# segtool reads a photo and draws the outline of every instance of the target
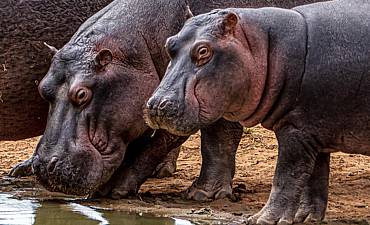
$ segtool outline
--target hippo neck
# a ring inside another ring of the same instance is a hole
[[[265,76],[262,80],[262,89],[260,98],[253,112],[243,118],[240,122],[243,126],[249,127],[254,126],[260,123],[266,128],[273,129],[274,124],[286,114],[290,110],[294,107],[299,92],[301,80],[304,73],[307,37],[305,20],[301,15],[293,11],[268,8],[253,10],[243,10],[241,17],[249,23],[251,22],[259,27],[267,36],[267,56],[266,61]],[[250,107],[247,101],[243,107]]]

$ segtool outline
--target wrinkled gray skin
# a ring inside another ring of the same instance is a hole
[[[140,186],[171,149],[184,142],[187,137],[175,136],[163,131],[157,131],[154,135],[144,122],[142,107],[158,84],[164,73],[169,60],[163,47],[167,37],[179,31],[181,27],[189,16],[188,5],[195,15],[217,7],[277,5],[288,7],[308,2],[303,0],[291,1],[181,1],[139,1],[117,0],[85,22],[69,42],[54,57],[50,70],[39,86],[40,94],[50,102],[50,108],[47,129],[37,148],[33,166],[40,181],[51,190],[77,194],[89,194],[100,190],[95,194],[117,198],[137,193]],[[202,153],[206,160],[203,164],[200,176],[188,191],[187,197],[202,200],[209,198],[220,198],[231,195],[231,181],[234,174],[234,156],[243,130],[239,124],[221,119],[215,122],[212,126],[202,129]],[[135,160],[122,162],[127,146],[139,137],[148,149],[137,151]]]
[[[111,0],[31,0],[24,1],[16,0],[1,0],[0,5],[0,106],[0,140],[18,140],[37,136],[42,134],[45,128],[48,109],[48,104],[40,97],[37,87],[39,83],[48,70],[52,57],[52,51],[43,44],[45,42],[58,48],[62,47],[72,36],[81,24],[85,20],[111,2]],[[12,171],[11,175],[27,175],[31,173],[31,158]]]
[[[249,127],[260,123],[266,128],[274,131],[279,142],[279,154],[271,192],[269,199],[261,211],[248,219],[249,224],[290,224],[294,222],[311,221],[321,221],[324,217],[327,204],[330,153],[338,151],[370,155],[370,63],[370,2],[366,0],[340,0],[298,7],[288,10],[273,8],[251,9],[232,9],[217,11],[195,17],[189,20],[178,34],[168,39],[166,47],[172,58],[166,74],[159,87],[148,101],[146,110],[148,122],[152,127],[166,129],[178,135],[187,135],[221,118],[231,121],[238,121],[243,125]],[[158,105],[165,100],[166,104]]]
[[[53,53],[43,42],[60,49],[69,40],[83,22],[95,13],[111,2],[111,0],[90,0],[86,1],[66,0],[36,0],[23,1],[5,0],[0,2],[0,35],[0,50],[0,140],[17,140],[41,135],[45,129],[48,109],[48,103],[42,99],[38,92],[37,86],[47,72],[50,65]],[[179,149],[175,149],[156,169],[155,173],[159,177],[170,176],[175,169]],[[10,172],[10,176],[24,176],[32,174],[31,166],[33,157],[18,165]],[[136,146],[135,149],[142,148],[142,146]]]

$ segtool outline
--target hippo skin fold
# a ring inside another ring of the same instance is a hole
[[[370,0],[338,0],[296,7],[290,10],[275,8],[218,10],[191,18],[179,33],[167,39],[166,48],[172,58],[163,80],[146,105],[146,120],[153,129],[165,129],[177,135],[189,135],[221,118],[234,122],[239,121],[243,126],[250,127],[260,123],[266,128],[274,131],[278,141],[278,159],[270,196],[262,210],[248,219],[248,224],[288,224],[305,221],[320,221],[324,218],[328,199],[328,188],[330,153],[340,151],[352,154],[370,155],[370,12]]]
[[[42,99],[38,92],[37,86],[47,72],[53,55],[51,50],[43,44],[45,42],[49,45],[59,48],[63,46],[72,36],[83,22],[95,13],[113,1],[111,0],[29,0],[25,1],[3,0],[0,3],[0,36],[0,141],[10,140],[13,141],[38,136],[42,134],[45,128],[48,110],[48,103]],[[31,173],[31,159],[15,168],[11,174],[17,176],[27,175]]]
[[[48,73],[39,84],[39,92],[50,104],[47,126],[44,134],[37,147],[32,164],[36,175],[43,185],[50,190],[82,195],[108,196],[114,198],[120,198],[137,193],[141,185],[168,153],[172,149],[177,147],[188,138],[174,135],[160,129],[154,133],[144,122],[142,109],[146,101],[158,85],[164,74],[169,59],[163,46],[167,38],[180,30],[182,26],[192,13],[197,14],[206,12],[218,7],[244,7],[272,6],[291,7],[313,1],[298,0],[294,1],[235,1],[208,0],[204,1],[160,0],[155,1],[131,0],[116,0],[86,21],[74,35],[68,43],[55,54]],[[221,119],[202,130],[202,154],[207,160],[203,162],[200,177],[195,181],[186,194],[187,198],[201,200],[226,197],[231,195],[231,183],[235,168],[235,153],[243,130],[239,123]],[[126,153],[126,149],[130,147],[135,151]]]
[[[31,0],[25,1],[3,0],[0,5],[0,54],[0,140],[18,140],[41,135],[45,131],[48,109],[48,102],[42,99],[38,92],[38,85],[47,72],[53,55],[53,46],[60,49],[69,40],[83,22],[95,13],[109,4],[113,0]],[[159,177],[170,176],[175,169],[179,148],[170,152],[166,158],[155,168],[155,175]],[[10,171],[9,176],[27,176],[32,174],[32,157],[16,166]],[[145,147],[136,144],[135,149]],[[48,48],[44,43],[52,47]]]

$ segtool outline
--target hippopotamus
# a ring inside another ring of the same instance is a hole
[[[0,34],[5,34],[1,36],[0,47],[0,140],[16,140],[38,136],[44,132],[47,118],[48,104],[38,93],[38,84],[47,72],[53,55],[56,50],[66,44],[82,23],[91,16],[110,3],[112,0],[63,1],[47,0],[16,1],[5,0],[0,2],[0,18],[2,26],[0,26]],[[161,163],[154,171],[157,177],[169,176],[174,172],[179,149],[174,149]],[[10,176],[24,176],[32,174],[31,164],[32,158],[16,166],[10,172]],[[136,149],[142,146],[136,145]]]
[[[304,0],[288,1],[245,1],[237,0],[223,1],[219,0],[195,1],[176,0],[140,1],[116,0],[85,22],[67,44],[55,54],[49,71],[39,85],[40,94],[50,103],[47,128],[37,147],[33,164],[34,171],[41,183],[50,190],[83,195],[88,194],[118,198],[137,193],[141,185],[171,148],[175,148],[185,141],[187,137],[174,135],[164,130],[153,131],[144,122],[142,109],[146,101],[158,85],[164,74],[169,59],[163,46],[168,37],[178,32],[187,19],[193,14],[203,13],[219,7],[272,6],[291,7],[309,2]],[[231,194],[231,183],[235,168],[235,153],[242,134],[242,126],[238,123],[220,119],[202,130],[202,156],[208,159],[203,162],[200,176],[187,191],[186,197],[198,200],[222,198]],[[122,162],[128,146],[136,145],[145,142],[143,150],[136,150],[136,158],[129,163]]]
[[[217,10],[191,18],[177,34],[167,39],[166,48],[171,60],[164,77],[159,86],[147,102],[145,112],[148,124],[154,129],[165,129],[177,135],[189,135],[221,118],[248,127],[261,123],[263,127],[274,131],[278,141],[278,158],[270,196],[262,210],[248,219],[249,224],[289,224],[306,220],[319,221],[324,218],[328,197],[328,186],[330,153],[340,151],[353,154],[361,154],[370,156],[370,39],[370,2],[366,0],[337,0],[296,7],[290,10],[278,8],[244,9],[233,9]]]
[[[82,23],[84,21],[105,6],[109,4],[112,0],[81,0],[77,1],[39,0],[20,1],[8,0],[2,0],[0,3],[0,19],[1,23],[0,30],[0,116],[0,140],[18,140],[41,135],[45,128],[47,117],[48,107],[48,103],[42,99],[38,93],[37,88],[39,83],[48,70],[52,56],[52,51],[43,43],[45,42],[50,46],[61,47],[68,41]],[[12,175],[20,175],[30,172],[25,167],[30,168],[30,160],[21,168]]]

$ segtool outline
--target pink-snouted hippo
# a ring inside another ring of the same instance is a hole
[[[155,129],[165,129],[177,135],[189,135],[221,118],[248,127],[261,123],[264,127],[275,132],[279,145],[278,160],[269,199],[261,211],[248,219],[249,224],[289,224],[306,220],[319,221],[324,218],[328,199],[328,186],[330,153],[338,151],[354,154],[370,155],[370,0],[337,0],[298,7],[288,10],[277,8],[216,10],[190,19],[179,33],[167,39],[166,48],[171,59],[163,80],[147,103],[146,114],[148,124]]]

